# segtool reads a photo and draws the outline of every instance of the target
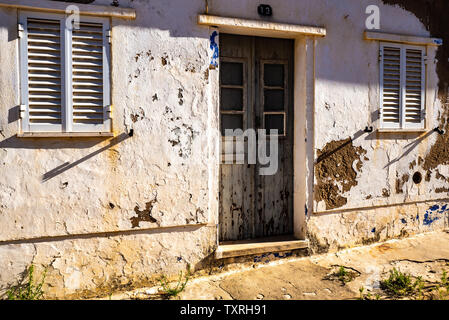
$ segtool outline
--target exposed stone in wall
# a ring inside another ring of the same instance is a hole
[[[159,222],[152,216],[152,210],[154,205],[157,201],[157,199],[153,199],[145,204],[145,209],[140,211],[138,206],[135,207],[134,210],[136,212],[137,216],[131,218],[132,228],[139,227],[139,223],[142,221],[151,222],[151,223],[155,223]]]
[[[321,150],[317,150],[317,160],[315,166],[315,176],[317,181],[315,187],[315,201],[324,201],[326,205],[326,209],[332,209],[344,206],[347,202],[347,198],[343,197],[342,194],[350,190],[353,186],[357,185],[356,176],[357,178],[357,171],[361,171],[362,165],[361,156],[367,153],[365,149],[353,146],[352,139],[350,138],[343,140],[330,142]],[[355,162],[355,169],[353,166]]]
[[[398,194],[403,193],[403,187],[406,182],[408,182],[410,177],[409,174],[404,174],[400,180],[399,177],[396,181],[396,193]]]
[[[449,193],[449,188],[443,187],[438,187],[440,188],[436,188],[435,191],[437,193]]]

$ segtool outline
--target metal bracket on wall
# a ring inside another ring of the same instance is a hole
[[[19,115],[20,119],[24,119],[25,117],[26,112],[27,108],[26,107],[28,106],[24,105],[20,105],[20,110]]]
[[[18,38],[22,38],[24,29],[23,24],[19,23],[18,24]]]

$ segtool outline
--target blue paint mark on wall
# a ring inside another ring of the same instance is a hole
[[[218,33],[217,31],[213,31],[210,37],[210,48],[212,51],[212,55],[210,63],[210,67],[213,68],[217,68],[218,66],[219,49],[218,44],[216,41],[217,35],[218,37]]]
[[[262,254],[261,256],[257,256],[254,258],[254,262],[261,262],[263,258],[267,257],[269,255],[267,254]],[[266,262],[270,261],[268,260],[269,261],[264,261]]]
[[[423,225],[430,225],[435,221],[440,219],[442,217],[440,216],[436,216],[437,214],[439,215],[443,214],[448,211],[449,211],[448,205],[446,204],[441,207],[441,209],[439,205],[435,205],[429,208],[424,215]]]
[[[376,231],[376,228],[374,228],[370,231],[373,233],[377,232]]]
[[[425,225],[429,225],[433,223],[434,221],[439,220],[439,217],[435,217],[430,213],[426,212],[424,215],[424,217],[423,224]]]
[[[306,204],[305,206],[305,216],[309,215],[308,214],[308,209]]]
[[[402,218],[401,221],[404,225],[405,224],[407,223],[406,219]]]

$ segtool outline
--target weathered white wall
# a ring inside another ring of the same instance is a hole
[[[209,28],[196,26],[197,13],[204,13],[204,1],[160,0],[120,1],[120,6],[136,8],[138,18],[134,21],[112,19],[112,90],[114,139],[20,139],[15,136],[19,127],[15,112],[19,103],[16,10],[0,8],[0,267],[0,287],[13,283],[28,264],[50,265],[48,296],[64,296],[113,287],[145,284],[161,273],[174,274],[188,264],[198,265],[212,252],[216,244],[216,224],[218,220],[218,141],[215,130],[218,126],[218,70],[209,70]],[[372,120],[372,114],[378,109],[378,42],[363,40],[367,4],[377,4],[381,10],[381,31],[422,36],[430,35],[414,15],[398,7],[386,6],[379,1],[323,0],[305,1],[285,0],[281,1],[267,0],[274,10],[272,21],[321,26],[327,28],[327,37],[316,40],[315,61],[315,89],[307,84],[307,187],[307,234],[316,250],[327,250],[445,227],[447,212],[444,201],[431,201],[447,197],[447,193],[437,193],[436,189],[447,184],[432,173],[430,181],[425,181],[426,172],[419,165],[418,157],[425,158],[436,138],[436,132],[421,139],[419,135],[359,134]],[[353,188],[337,194],[347,199],[346,204],[326,213],[326,201],[314,201],[310,188],[319,182],[314,178],[313,165],[317,150],[353,137],[351,148],[364,151],[359,169],[355,160],[352,165],[357,172]],[[258,19],[255,0],[211,0],[209,14]],[[430,63],[431,102],[430,129],[437,125],[442,103],[435,97],[437,77],[434,64]],[[396,194],[396,182],[406,174],[411,175],[400,194]],[[424,181],[418,187],[410,178],[416,170],[422,170]],[[155,222],[136,220],[139,213],[153,218]],[[400,206],[392,204],[418,200],[427,202]],[[442,165],[438,172],[443,175],[449,168]],[[110,0],[97,0],[95,4],[110,4]],[[135,136],[128,138],[127,133],[132,127]],[[307,77],[313,76],[313,69],[308,69]],[[411,169],[410,164],[415,160],[417,164]],[[307,47],[314,46],[309,38]]]
[[[128,283],[138,283],[160,274],[175,274],[189,263],[193,267],[210,254],[216,243],[214,222],[217,215],[217,189],[213,181],[217,181],[215,142],[208,130],[217,126],[215,104],[210,102],[211,82],[217,77],[209,72],[209,28],[198,27],[194,20],[202,4],[167,6],[165,2],[136,1],[132,4],[138,12],[136,21],[112,19],[112,81],[113,129],[116,137],[111,139],[88,138],[56,139],[23,139],[15,137],[19,127],[15,111],[19,103],[17,41],[17,12],[12,9],[0,9],[1,120],[2,135],[0,143],[0,238],[1,284],[12,283],[30,262],[53,266],[49,276],[55,286],[46,290],[50,296],[70,294],[78,290],[95,290],[99,282],[112,286],[111,279],[125,277]],[[148,221],[138,221],[138,212]],[[134,134],[131,138],[127,134],[132,127]]]
[[[316,40],[315,66],[315,89],[308,88],[307,95],[313,95],[313,102],[306,105],[313,113],[307,113],[308,135],[308,180],[309,188],[305,188],[308,199],[307,233],[314,246],[314,250],[331,249],[395,237],[447,226],[448,213],[446,209],[448,180],[448,165],[441,164],[436,168],[427,169],[426,157],[439,136],[431,130],[442,124],[441,117],[444,112],[442,104],[437,96],[436,47],[427,47],[428,64],[427,93],[427,132],[403,134],[399,133],[364,133],[363,129],[370,125],[378,128],[379,88],[379,42],[363,40],[363,33],[366,29],[365,21],[368,16],[365,12],[367,5],[377,5],[380,9],[380,32],[402,34],[427,37],[432,36],[414,14],[396,6],[385,5],[382,1],[324,1],[264,1],[273,7],[273,17],[267,19],[273,21],[309,25],[323,26],[328,30],[325,38]],[[314,171],[313,163],[317,160],[317,151],[336,151],[348,138],[352,139],[347,148],[353,151],[355,158],[343,159],[335,158],[334,166],[324,168],[336,172],[341,165],[349,172],[352,167],[356,173],[354,177],[342,177],[326,184],[338,187],[336,194],[328,193],[328,197],[334,196],[344,198],[346,202],[327,206],[327,201],[311,195],[320,189],[320,181]],[[256,8],[260,1],[212,1],[210,14],[258,19]],[[422,173],[422,183],[413,184],[412,177],[415,172]],[[412,223],[402,216],[409,214],[420,219]],[[342,184],[350,184],[350,190],[344,192]],[[347,219],[348,215],[357,219]]]

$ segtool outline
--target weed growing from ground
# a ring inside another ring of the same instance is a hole
[[[190,265],[187,265],[187,271],[184,277],[182,271],[180,271],[178,280],[176,285],[172,287],[167,279],[165,275],[163,275],[160,279],[160,283],[162,288],[161,293],[161,295],[168,297],[168,298],[175,297],[184,290],[191,275]]]
[[[374,300],[380,300],[380,296],[377,292],[374,296],[374,299],[373,298],[373,296],[369,291],[366,295],[364,292],[365,288],[363,286],[359,288],[359,292],[360,294],[358,300]]]
[[[334,272],[326,276],[324,279],[329,280],[340,281],[342,285],[344,285],[349,282],[356,278],[358,274],[354,271],[350,270],[347,270],[344,266],[340,266],[337,271]]]
[[[45,269],[41,280],[38,284],[34,283],[34,265],[32,265],[27,269],[28,277],[28,281],[24,283],[25,279],[18,284],[14,286],[7,290],[6,295],[8,300],[38,300],[42,298],[44,291],[43,293],[42,287],[44,283],[46,275],[47,269]]]
[[[436,286],[436,289],[438,294],[438,298],[441,300],[445,299],[449,297],[449,279],[448,279],[446,270],[444,270],[441,278],[441,282]]]
[[[417,294],[421,295],[424,284],[421,277],[417,277],[414,282],[411,275],[402,272],[393,268],[390,272],[390,274],[388,278],[380,282],[381,289],[390,296],[395,297],[400,297],[411,296]]]

